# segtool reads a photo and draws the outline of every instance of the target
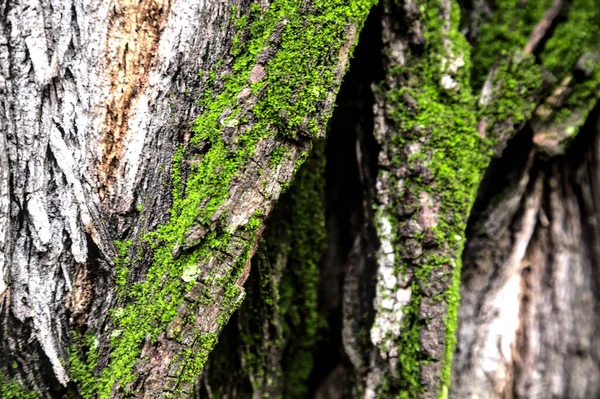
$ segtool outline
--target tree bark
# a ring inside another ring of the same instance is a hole
[[[597,334],[598,182],[600,67],[600,8],[596,0],[490,1],[417,0],[385,1],[372,10],[351,67],[338,94],[347,62],[374,1],[177,2],[21,2],[0,1],[0,292],[0,397],[24,397],[377,398],[467,398],[594,397],[600,394]]]
[[[42,397],[81,395],[85,397],[168,397],[189,395],[218,334],[240,302],[262,222],[310,148],[311,138],[322,136],[347,61],[372,1],[350,2],[217,2],[147,1],[77,2],[1,2],[2,22],[0,26],[1,154],[0,195],[2,354],[0,365],[4,378],[21,383]],[[302,42],[304,37],[311,37],[310,46]]]
[[[455,397],[473,397],[522,398],[543,396],[557,398],[598,396],[599,392],[597,287],[598,206],[596,193],[598,137],[597,112],[564,156],[551,159],[540,157],[531,143],[532,135],[525,135],[512,145],[521,147],[509,151],[515,166],[498,165],[514,182],[486,199],[486,205],[472,215],[470,236],[465,250],[461,308],[459,314],[459,349],[454,361]],[[495,167],[485,180],[504,179]]]

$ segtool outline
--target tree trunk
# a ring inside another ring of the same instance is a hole
[[[483,183],[511,180],[502,191],[488,186],[478,203],[482,207],[472,214],[470,232],[465,250],[461,308],[459,314],[459,347],[454,362],[455,397],[479,397],[516,398],[545,397],[553,398],[594,397],[600,396],[598,329],[598,224],[597,175],[600,131],[596,112],[564,156],[549,159],[536,152],[529,133],[517,138],[501,161],[491,169]]]
[[[3,2],[0,30],[1,149],[0,210],[2,349],[1,370],[5,380],[19,382],[41,396],[120,397],[126,395],[150,398],[188,396],[220,331],[244,296],[243,288],[262,222],[310,148],[311,138],[322,136],[349,56],[372,1],[329,2],[277,1],[272,3],[155,1],[129,2]]]
[[[596,268],[600,254],[597,172],[600,146],[600,118],[594,108],[600,96],[600,4],[595,0],[492,1],[386,0],[372,10],[339,95],[338,90],[347,62],[373,1],[163,2],[79,4],[76,0],[64,4],[1,2],[0,47],[0,172],[0,346],[0,397],[46,397],[357,398],[466,398],[597,397],[600,391]],[[326,143],[320,141],[335,103]]]

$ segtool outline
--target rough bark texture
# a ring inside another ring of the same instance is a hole
[[[531,133],[516,139],[508,153],[512,158],[512,166],[503,160],[492,168],[485,181],[513,179],[504,190],[490,189],[481,193],[490,195],[472,217],[470,235],[465,249],[462,300],[459,316],[459,347],[454,364],[454,398],[494,397],[507,398],[549,397],[553,398],[596,397],[600,394],[598,354],[598,316],[597,279],[598,247],[597,157],[599,133],[595,115],[564,156],[554,159],[539,156],[531,142]]]
[[[375,136],[380,146],[375,218],[379,241],[375,320],[369,334],[374,345],[364,387],[366,397],[389,396],[434,398],[447,395],[454,338],[461,255],[466,223],[482,171],[486,168],[492,151],[500,153],[508,137],[512,134],[516,116],[508,112],[502,119],[488,115],[480,110],[506,100],[502,81],[495,80],[496,87],[490,100],[478,106],[470,84],[470,57],[468,45],[459,32],[459,10],[456,2],[425,2],[385,3],[382,27],[386,78],[376,89]],[[518,89],[526,99],[532,95],[526,81],[517,81]]]
[[[374,1],[201,1],[24,2],[0,0],[0,397],[72,397],[343,398],[467,398],[594,397],[600,395],[598,324],[598,173],[600,132],[596,107],[600,93],[600,4],[595,0],[425,0],[383,1],[371,14],[352,67],[339,95],[326,146],[322,142],[308,158],[313,139],[323,136],[352,47]],[[303,167],[274,211],[270,212],[303,161]]]
[[[112,288],[114,248],[113,240],[135,235],[165,220],[169,202],[169,177],[172,154],[189,121],[198,110],[193,97],[180,95],[182,91],[199,89],[198,69],[216,63],[215,53],[207,54],[210,43],[196,27],[201,16],[206,19],[201,25],[209,29],[219,23],[204,11],[205,2],[191,4],[148,2],[140,9],[134,4],[59,2],[35,2],[5,2],[1,4],[3,19],[0,32],[2,109],[1,118],[4,164],[1,172],[10,180],[10,189],[3,191],[3,203],[11,203],[2,212],[5,261],[2,265],[2,341],[3,367],[45,397],[54,380],[65,386],[70,379],[67,353],[74,330],[91,328],[101,331],[115,299]],[[152,210],[141,219],[136,207],[143,203]],[[213,46],[226,45],[226,38],[213,35]],[[208,55],[202,64],[202,53]],[[161,123],[171,118],[172,124]]]
[[[262,222],[309,148],[311,137],[322,136],[349,55],[372,2],[245,2],[198,1],[26,2],[2,1],[0,33],[1,146],[0,211],[2,346],[1,370],[7,379],[18,381],[45,398],[67,393],[71,395],[116,397],[131,393],[139,398],[188,395],[217,336],[243,296],[242,284],[248,276],[249,263]]]
[[[380,78],[381,68],[374,63],[380,53],[380,13],[376,10],[370,16],[363,31],[349,71],[345,76],[327,134],[327,144],[323,154],[319,151],[303,164],[288,193],[282,196],[266,226],[263,245],[253,259],[253,268],[246,284],[247,297],[224,331],[219,343],[210,357],[199,387],[199,397],[240,397],[303,398],[307,397],[326,398],[353,397],[355,383],[352,366],[355,361],[363,367],[369,363],[363,359],[371,347],[367,332],[373,321],[373,300],[375,289],[375,231],[368,219],[374,187],[375,159],[368,159],[378,152],[372,133],[372,83]],[[318,229],[320,217],[325,217],[327,238]],[[314,158],[319,154],[326,159],[325,172],[318,166],[324,162]],[[309,188],[316,186],[323,192],[319,195]],[[311,301],[305,301],[311,295],[316,295]]]

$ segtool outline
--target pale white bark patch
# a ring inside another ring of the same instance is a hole
[[[380,208],[376,215],[376,222],[377,230],[380,241],[380,249],[378,255],[378,268],[376,294],[374,305],[376,312],[375,320],[370,332],[371,341],[379,350],[382,357],[394,362],[393,358],[397,357],[396,340],[400,337],[403,318],[404,318],[403,308],[410,303],[412,292],[411,288],[399,288],[399,279],[404,280],[402,276],[398,276],[395,267],[395,257],[392,239],[392,225],[385,213]]]
[[[33,66],[35,76],[37,83],[41,86],[46,85],[52,77],[56,76],[57,70],[56,59],[54,59],[51,66],[48,56],[48,46],[44,29],[44,19],[42,13],[42,5],[39,1],[33,0],[28,0],[23,10],[23,17],[25,37],[25,41]]]
[[[430,229],[438,225],[438,214],[439,213],[438,206],[434,205],[434,201],[430,194],[425,191],[421,191],[419,194],[420,211],[419,214],[419,225],[426,229]]]
[[[181,278],[183,281],[188,282],[194,281],[196,280],[199,273],[199,268],[197,264],[195,264],[190,266],[184,270],[182,275]]]
[[[457,90],[459,86],[458,84],[450,75],[446,74],[447,75],[443,75],[440,81],[441,86],[445,89],[450,90]]]
[[[34,236],[34,244],[39,252],[45,252],[46,250],[45,246],[50,242],[51,235],[50,228],[50,223],[46,208],[46,200],[43,194],[39,191],[30,194],[27,200],[27,207],[29,216],[35,232]]]
[[[3,297],[7,287],[7,276],[8,270],[6,261],[7,259],[7,241],[9,237],[7,236],[10,226],[10,203],[9,172],[5,133],[0,129],[0,312],[4,303]],[[2,46],[0,41],[0,59],[2,57]],[[2,37],[0,34],[0,40]]]

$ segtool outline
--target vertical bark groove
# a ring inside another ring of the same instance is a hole
[[[525,146],[528,162],[512,169],[521,176],[520,182],[486,199],[488,205],[475,212],[470,221],[472,228],[463,257],[462,300],[459,316],[458,348],[454,361],[454,379],[451,397],[462,398],[489,397],[506,398],[549,397],[553,398],[594,397],[600,394],[598,380],[599,375],[597,322],[598,318],[597,275],[598,260],[597,197],[595,193],[598,143],[597,111],[564,156],[549,159],[534,151],[529,134],[515,140],[514,146]],[[501,178],[503,167],[498,166],[495,172],[487,176],[483,186]],[[506,155],[508,161],[515,151],[510,149]]]

